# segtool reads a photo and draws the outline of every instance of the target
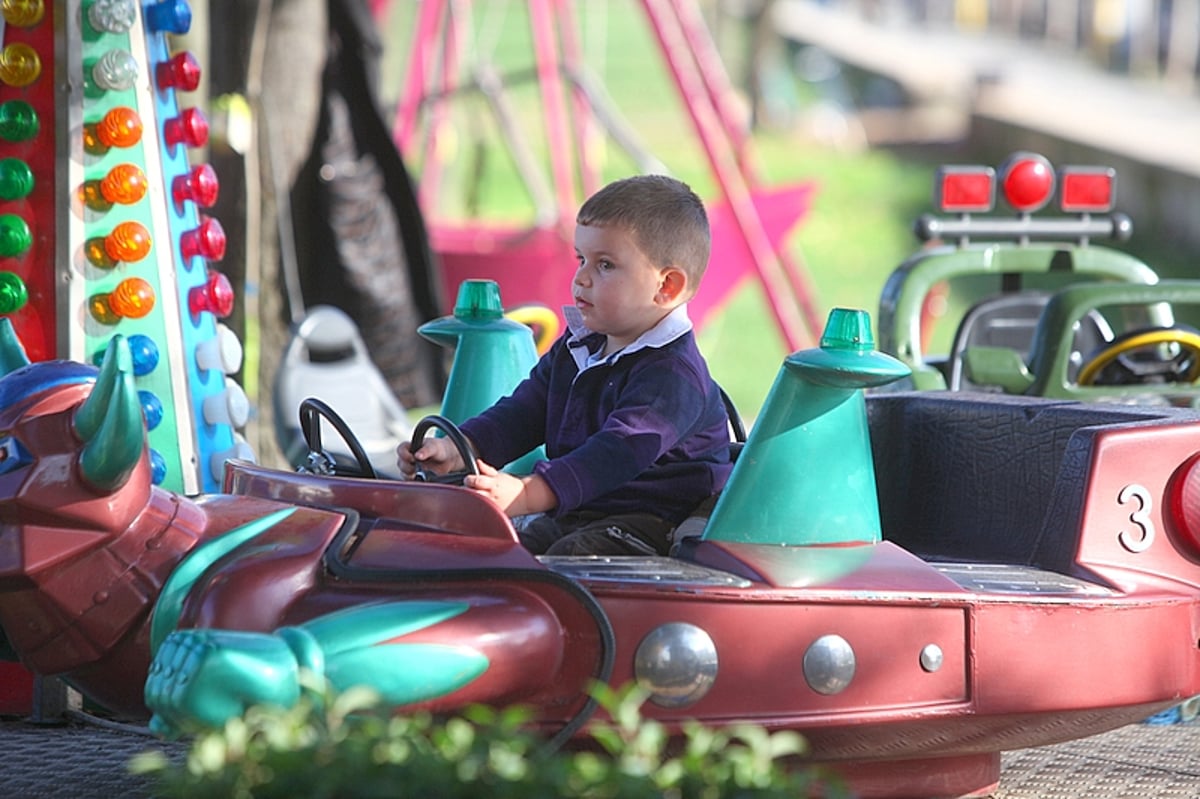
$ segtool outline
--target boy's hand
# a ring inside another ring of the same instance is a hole
[[[558,500],[541,476],[518,477],[498,470],[481,460],[477,460],[478,475],[468,475],[464,481],[464,486],[491,498],[510,517],[542,512],[554,509]]]
[[[397,449],[398,465],[405,479],[411,479],[415,473],[418,462],[424,470],[440,474],[467,468],[458,450],[448,438],[429,437],[424,440],[420,449],[414,454],[411,450],[411,442],[402,442]]]

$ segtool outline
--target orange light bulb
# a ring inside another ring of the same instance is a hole
[[[116,315],[126,318],[141,318],[149,314],[155,305],[155,292],[148,282],[141,278],[131,277],[120,282],[108,297],[108,305]]]
[[[133,146],[140,141],[143,131],[143,123],[136,111],[126,106],[120,106],[109,110],[96,126],[96,136],[104,146],[124,148]]]
[[[129,263],[140,261],[148,255],[152,245],[152,241],[149,231],[141,224],[135,221],[126,221],[117,225],[110,234],[104,238],[104,248],[106,255],[114,261]]]
[[[148,182],[145,174],[142,169],[135,165],[126,163],[115,166],[100,182],[100,192],[108,203],[130,205],[141,200],[146,194],[148,187]]]

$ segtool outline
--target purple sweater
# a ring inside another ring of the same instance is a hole
[[[645,347],[581,371],[568,345],[598,350],[604,337],[594,334],[577,341],[569,333],[560,338],[509,396],[460,426],[485,462],[499,465],[512,461],[544,443],[548,459],[537,463],[533,472],[545,479],[559,501],[553,515],[578,510],[606,513],[649,512],[678,524],[702,501],[723,488],[731,470],[728,418],[719,392],[690,330],[660,347]]]

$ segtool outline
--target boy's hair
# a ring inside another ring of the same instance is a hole
[[[639,175],[611,182],[582,203],[575,224],[598,227],[617,226],[628,232],[636,245],[653,264],[658,267],[675,266],[687,273],[689,288],[693,291],[698,287],[708,263],[711,244],[709,224],[703,202],[685,183],[664,175]]]

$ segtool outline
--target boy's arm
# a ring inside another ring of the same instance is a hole
[[[514,461],[545,442],[546,404],[552,359],[562,339],[549,352],[540,359],[528,377],[519,384],[511,394],[499,400],[487,409],[459,425],[465,435],[472,441],[480,458],[490,463],[501,465]]]
[[[501,472],[479,460],[480,475],[470,475],[464,480],[464,485],[492,499],[510,517],[550,511],[557,507],[557,498],[547,482],[539,476],[533,475],[520,477]]]

